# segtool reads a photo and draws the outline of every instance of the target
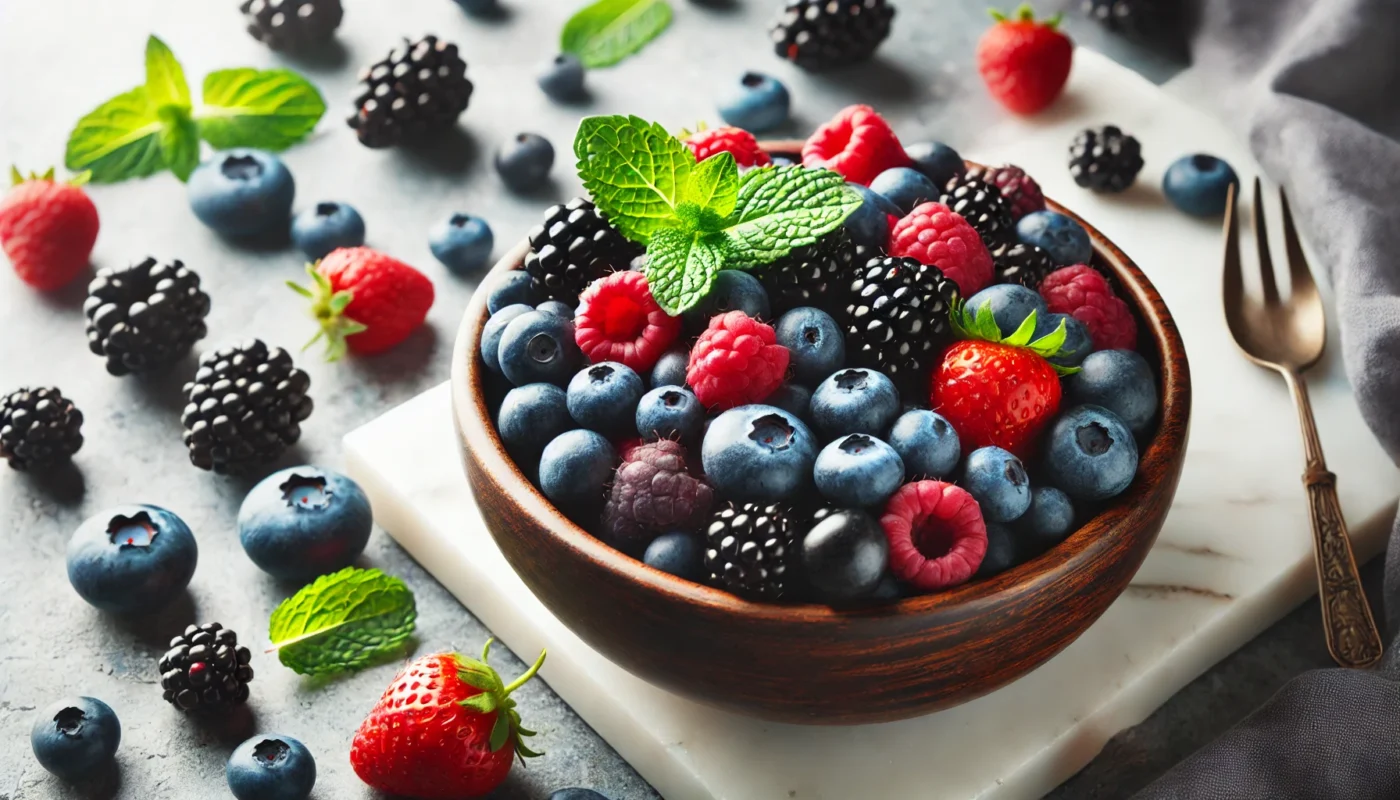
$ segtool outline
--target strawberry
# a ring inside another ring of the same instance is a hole
[[[486,795],[504,781],[517,754],[522,759],[538,756],[520,741],[535,734],[523,727],[510,694],[533,677],[544,663],[545,653],[521,676],[507,686],[486,662],[492,642],[488,640],[479,661],[457,653],[443,653],[420,657],[401,670],[355,733],[350,752],[351,766],[363,782],[383,793],[427,800],[455,800]]]
[[[0,203],[0,244],[21,280],[41,291],[55,290],[67,284],[86,270],[99,228],[98,213],[92,201],[80,187],[87,181],[88,173],[83,173],[69,182],[56,182],[52,168],[42,176],[32,174],[26,180],[16,168],[11,168],[13,188]]]
[[[328,361],[339,360],[347,350],[362,355],[378,354],[397,346],[422,324],[434,300],[434,286],[427,277],[409,265],[367,247],[337,248],[319,262],[306,267],[314,285],[309,289],[290,281],[288,286],[312,301],[311,312],[322,328],[306,346],[310,346],[323,337],[327,339],[326,357]]]
[[[962,440],[965,453],[986,446],[999,446],[1024,459],[1033,454],[1039,434],[1057,413],[1061,397],[1060,376],[1075,373],[1079,369],[1054,366],[1046,359],[1058,354],[1066,335],[1063,321],[1055,330],[1032,341],[1036,326],[1036,312],[1032,311],[1012,335],[1003,338],[988,303],[981,306],[974,317],[960,302],[951,314],[954,329],[963,339],[946,348],[931,374],[930,407],[948,419]]]
[[[1072,65],[1073,43],[1067,36],[1058,30],[1059,16],[1040,22],[1035,20],[1030,4],[1024,4],[1011,19],[996,11],[991,12],[997,23],[985,32],[979,43],[977,54],[978,68],[992,96],[1014,113],[1032,114],[1050,105],[1062,93]]]

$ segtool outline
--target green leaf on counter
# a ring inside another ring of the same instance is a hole
[[[269,625],[269,637],[283,664],[302,675],[328,675],[359,669],[378,659],[399,651],[415,629],[416,609],[413,594],[401,580],[374,569],[359,569],[351,567],[319,578],[280,605],[273,613]]]
[[[583,65],[589,69],[612,65],[637,52],[666,28],[672,20],[672,9],[666,0],[598,0],[574,14],[566,23],[561,33],[560,50],[577,55]]]

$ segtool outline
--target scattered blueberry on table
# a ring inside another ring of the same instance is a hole
[[[76,781],[93,777],[113,762],[121,740],[122,730],[120,722],[112,708],[102,701],[92,697],[70,697],[58,700],[42,709],[37,715],[30,732],[30,743],[36,758],[44,769],[65,780]]]
[[[229,789],[237,800],[307,800],[316,782],[316,763],[310,751],[297,739],[280,734],[258,734],[241,743],[228,758],[225,772]]]
[[[291,224],[292,243],[312,261],[319,260],[337,248],[362,246],[365,242],[366,230],[365,222],[357,210],[345,203],[322,201],[294,215]]]

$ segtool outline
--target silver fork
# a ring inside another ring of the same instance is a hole
[[[1280,298],[1271,261],[1259,178],[1254,181],[1253,221],[1259,257],[1261,299],[1247,296],[1243,283],[1234,186],[1230,190],[1225,219],[1224,305],[1228,326],[1238,346],[1253,363],[1280,372],[1290,389],[1300,417],[1307,464],[1303,479],[1309,499],[1321,604],[1327,646],[1334,660],[1343,667],[1362,668],[1375,664],[1383,654],[1382,644],[1360,582],[1350,540],[1335,488],[1335,475],[1327,469],[1307,390],[1301,373],[1316,363],[1324,351],[1326,339],[1325,312],[1319,292],[1301,248],[1285,194],[1279,189],[1291,289],[1286,300]]]

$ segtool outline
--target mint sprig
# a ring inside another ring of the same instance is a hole
[[[358,669],[398,651],[415,630],[416,608],[413,594],[403,582],[378,570],[350,568],[322,576],[279,605],[272,615],[269,624],[269,638],[282,663],[297,673],[309,675],[329,675]]]
[[[183,68],[170,49],[157,36],[148,37],[145,59],[146,83],[110,99],[80,119],[69,136],[64,162],[71,171],[91,170],[93,182],[112,183],[169,169],[184,182],[198,164],[201,138],[219,150],[242,146],[280,151],[306,137],[326,110],[320,92],[306,79],[288,70],[233,69],[211,73],[203,83],[203,102],[195,107]]]
[[[612,65],[637,52],[666,28],[672,20],[672,10],[666,0],[598,0],[574,14],[566,23],[561,32],[560,51],[575,54],[586,68],[595,68]]]
[[[676,225],[676,208],[691,187],[691,171],[696,167],[694,157],[687,147],[659,125],[633,116],[600,116],[586,118],[580,123],[574,146],[579,177],[599,208],[603,210],[623,235],[644,245],[655,231]]]

